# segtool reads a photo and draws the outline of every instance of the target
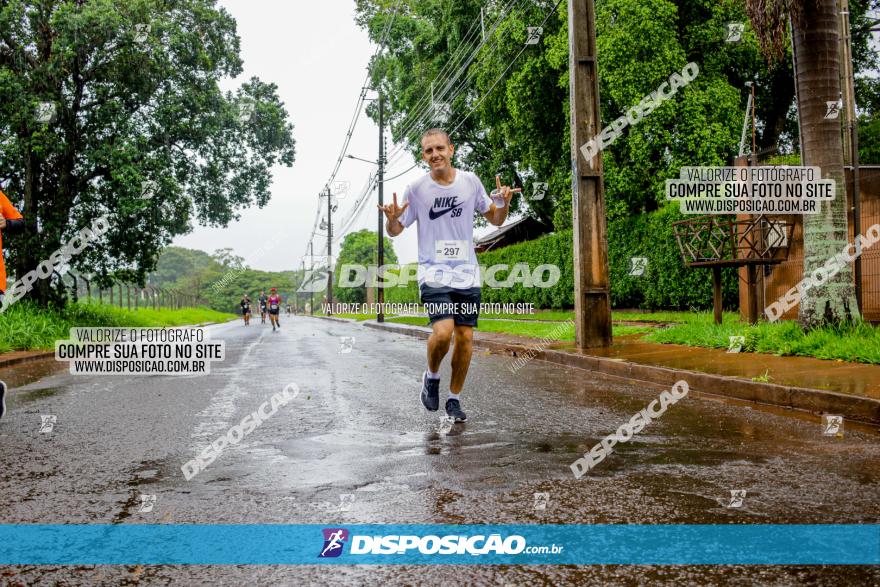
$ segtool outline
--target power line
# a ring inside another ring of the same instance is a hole
[[[347,151],[358,120],[363,109],[370,75],[368,71],[361,89],[352,119],[347,130],[341,151],[331,174],[322,191],[328,190],[335,179]],[[390,18],[383,32],[372,59],[376,58],[384,48],[386,40],[395,19],[402,0],[397,1]],[[316,217],[314,222],[309,241],[313,241],[321,212],[321,206],[319,205],[316,213]]]

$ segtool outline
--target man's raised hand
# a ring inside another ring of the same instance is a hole
[[[395,221],[401,216],[409,205],[408,201],[402,206],[398,206],[396,191],[393,195],[393,203],[383,206],[376,205],[378,208],[384,212],[388,221]]]
[[[501,196],[504,200],[506,205],[509,205],[510,202],[514,193],[521,192],[521,188],[517,188],[511,189],[510,186],[502,186],[500,175],[496,175],[496,190],[497,194]]]

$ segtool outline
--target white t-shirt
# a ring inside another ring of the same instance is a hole
[[[409,202],[409,206],[400,219],[402,226],[408,227],[418,220],[418,244],[419,252],[418,283],[438,287],[446,286],[461,290],[480,286],[480,273],[473,242],[474,212],[485,213],[490,209],[491,201],[482,183],[474,173],[456,169],[454,182],[447,186],[436,183],[429,173],[409,186],[404,191],[403,202]]]

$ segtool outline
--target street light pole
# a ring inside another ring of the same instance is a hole
[[[384,314],[383,310],[384,298],[384,290],[383,286],[379,281],[379,273],[384,265],[384,233],[383,212],[380,208],[378,211],[378,240],[377,285],[377,301],[378,305],[377,322],[381,323],[384,322]],[[384,166],[385,162],[384,143],[384,102],[382,93],[380,89],[379,94],[379,147],[378,170],[378,205],[383,207],[384,199]]]
[[[327,234],[327,248],[328,254],[327,258],[328,266],[328,287],[327,291],[328,311],[328,315],[332,315],[333,293],[333,274],[332,251],[332,205],[330,188],[328,186],[325,193],[328,203]]]
[[[309,246],[310,274],[313,272],[314,268],[313,245],[313,241],[310,241]],[[314,317],[314,292],[313,289],[310,293],[310,315]]]

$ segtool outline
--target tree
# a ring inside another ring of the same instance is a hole
[[[341,267],[348,264],[376,267],[378,261],[377,244],[377,232],[364,229],[346,235],[343,241],[334,272],[335,280],[333,293],[336,301],[344,303],[362,303],[366,301],[366,285],[355,287],[343,287],[339,286],[340,279],[346,277],[341,274]],[[384,236],[384,263],[389,264],[399,263],[390,238]]]
[[[388,50],[371,64],[373,83],[382,85],[391,102],[387,110],[395,140],[407,142],[416,154],[421,132],[427,125],[441,122],[428,114],[432,87],[438,102],[450,101],[449,127],[457,127],[452,137],[459,149],[456,162],[489,181],[497,172],[525,191],[511,206],[563,230],[571,224],[571,174],[568,101],[568,28],[565,2],[552,12],[553,2],[522,2],[505,14],[506,2],[470,0],[452,3],[435,0],[406,0],[402,4],[387,35]],[[764,118],[758,142],[775,144],[786,131],[785,123],[793,94],[790,67],[782,63],[769,68],[761,57],[754,35],[747,30],[742,43],[724,43],[726,21],[746,20],[738,3],[709,0],[602,0],[597,3],[598,52],[603,125],[608,125],[690,60],[699,63],[701,73],[693,83],[636,126],[628,129],[605,153],[606,206],[610,220],[656,209],[662,202],[664,179],[677,176],[680,165],[726,165],[736,152],[746,98],[744,81],[759,78],[759,111]],[[378,41],[387,26],[393,4],[383,0],[358,0],[358,21]],[[530,25],[544,27],[539,43],[523,48]],[[536,181],[549,183],[548,196],[540,201],[529,199]],[[480,6],[485,12],[486,41],[469,63],[466,57],[483,42],[480,21]]]
[[[848,223],[843,175],[843,150],[839,119],[825,118],[827,101],[837,101],[840,94],[840,74],[838,24],[838,6],[836,0],[792,0],[788,5],[782,0],[747,0],[747,11],[760,40],[763,52],[770,60],[782,58],[788,40],[787,25],[790,16],[794,51],[797,56],[795,75],[799,89],[798,113],[803,149],[801,160],[803,165],[820,167],[823,178],[835,180],[836,196],[833,201],[821,204],[821,213],[804,216],[804,276],[810,276],[843,249],[848,240]],[[849,265],[845,265],[837,274],[803,292],[799,307],[799,321],[806,330],[826,323],[839,323],[860,318],[855,298],[853,278]]]
[[[295,152],[292,128],[275,86],[253,77],[234,91],[221,92],[218,81],[239,75],[242,70],[235,20],[213,0],[9,0],[0,7],[0,108],[0,168],[9,169],[9,196],[19,205],[27,221],[27,234],[12,241],[11,258],[17,276],[29,271],[77,231],[106,215],[112,227],[103,240],[75,257],[71,264],[105,281],[112,275],[141,282],[155,265],[159,251],[177,235],[190,231],[195,220],[203,225],[226,226],[244,207],[265,205],[270,198],[271,166],[293,164]],[[42,301],[63,295],[43,280],[34,295]]]

